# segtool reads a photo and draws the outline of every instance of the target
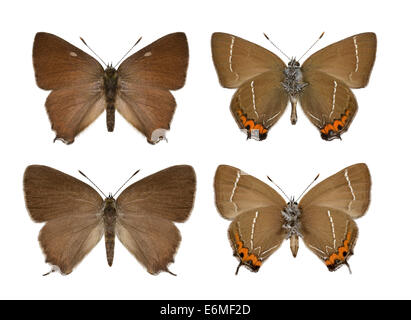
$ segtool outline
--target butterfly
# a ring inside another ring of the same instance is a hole
[[[310,56],[302,65],[295,58],[291,58],[287,66],[277,55],[255,44],[233,35],[222,33],[213,33],[211,42],[213,59],[220,83],[224,88],[238,88],[231,101],[230,110],[240,129],[247,133],[247,138],[258,140],[265,140],[269,130],[280,118],[284,112],[289,100],[292,106],[291,119],[292,125],[297,122],[296,104],[299,100],[303,110],[310,121],[320,132],[322,139],[329,141],[340,137],[349,127],[356,113],[358,108],[356,99],[350,88],[362,88],[367,86],[376,55],[376,35],[372,33],[364,33],[355,35],[328,46]]]
[[[39,234],[39,243],[46,257],[46,262],[54,266],[51,272],[59,271],[63,274],[69,274],[97,244],[104,234],[108,266],[112,266],[114,255],[115,236],[146,269],[151,274],[156,274],[162,271],[170,272],[167,265],[173,261],[181,239],[180,233],[173,222],[183,222],[189,217],[193,204],[196,185],[195,172],[191,166],[183,165],[170,167],[147,177],[127,187],[117,198],[111,194],[103,200],[97,191],[85,183],[71,176],[49,167],[40,165],[27,166],[24,176],[24,190],[26,206],[30,216],[36,222],[46,222]]]
[[[293,256],[296,257],[299,245],[298,240],[300,236],[308,248],[323,261],[330,271],[335,271],[344,264],[348,266],[348,260],[353,253],[358,234],[358,228],[354,220],[364,215],[368,208],[370,200],[371,177],[368,168],[363,162],[348,167],[331,176],[311,189],[299,202],[293,198],[289,199],[288,203],[271,187],[254,177],[234,167],[221,164],[217,169],[214,182],[216,207],[223,217],[232,221],[229,227],[228,234],[235,255],[240,261],[237,272],[241,266],[245,266],[252,271],[257,272],[265,260],[279,248],[284,240],[290,239],[290,245]]]
[[[41,32],[36,34],[33,47],[33,62],[37,84],[41,89],[52,90],[47,99],[45,104],[52,128],[56,133],[56,140],[60,140],[68,144],[73,143],[76,136],[89,125],[106,109],[107,131],[114,131],[115,117],[116,108],[122,116],[138,130],[145,135],[149,143],[154,144],[165,138],[166,131],[170,129],[170,123],[176,107],[176,102],[170,91],[182,88],[185,82],[188,63],[188,46],[185,34],[180,32],[167,35],[161,38],[135,53],[122,62],[117,69],[110,64],[104,69],[96,59],[62,39],[52,34]]]

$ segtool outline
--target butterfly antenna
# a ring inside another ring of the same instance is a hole
[[[320,36],[309,48],[298,60],[298,62],[312,49],[323,36],[325,32],[322,32],[322,34]]]
[[[90,179],[85,175],[82,171],[78,170],[81,175],[82,175],[87,179],[100,191],[102,195],[104,195],[105,198],[107,198],[107,197],[101,189]]]
[[[140,171],[140,169],[138,170],[128,179],[127,180],[124,184],[123,182],[123,185],[114,193],[113,197],[115,197],[115,196],[124,186],[126,184]]]
[[[127,52],[114,67],[115,68],[119,65],[121,61],[125,58],[140,41],[142,38],[141,36],[137,41]]]
[[[91,49],[82,37],[80,37],[81,41],[87,46],[89,50],[91,50],[98,59],[107,67],[108,67],[106,63],[100,58],[95,51]]]
[[[297,203],[298,201],[305,193],[310,187],[318,178],[320,174],[318,174],[314,179],[305,189],[301,194],[296,201]]]
[[[282,187],[279,187],[267,174],[267,177],[271,183],[273,183],[283,194],[291,203],[291,201],[290,199],[285,192],[280,188]]]
[[[287,57],[288,60],[291,60],[291,58],[289,58],[289,56],[284,53],[280,48],[271,41],[267,35],[268,34],[263,33],[267,40],[278,50],[286,57]]]

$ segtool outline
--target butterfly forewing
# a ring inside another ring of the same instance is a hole
[[[240,260],[241,264],[246,266],[253,271],[258,271],[263,262],[273,253],[278,249],[285,238],[286,234],[285,230],[282,226],[284,222],[277,206],[271,207],[256,208],[238,215],[231,223],[228,231],[230,241],[236,257]]]
[[[118,70],[120,81],[120,86],[124,83],[132,83],[152,87],[170,90],[176,90],[181,88],[185,82],[189,56],[187,39],[185,33],[180,32],[171,34],[165,36],[152,43],[129,57],[119,66]]]
[[[257,140],[263,140],[267,135],[268,131],[280,118],[284,112],[288,102],[288,96],[282,86],[281,81],[283,76],[278,72],[268,71],[249,80],[243,83],[233,96],[230,108],[233,115],[240,129],[246,130],[249,138],[253,138]]]
[[[363,163],[359,163],[348,167],[342,170],[313,187],[301,200],[299,206],[305,210],[312,206],[333,209],[345,213],[355,219],[364,215],[368,208],[370,200],[371,177],[367,165]]]
[[[211,42],[213,59],[221,85],[227,88],[237,88],[246,81],[264,72],[271,71],[281,74],[285,67],[284,62],[273,53],[253,43],[230,34],[222,33],[213,33]]]
[[[355,35],[330,45],[315,53],[306,60],[302,67],[303,73],[309,72],[320,71],[326,73],[331,76],[342,81],[351,88],[360,88],[365,87],[368,83],[369,79],[374,63],[376,55],[376,46],[377,42],[375,33],[370,32]]]
[[[304,81],[309,84],[304,88],[304,92],[300,96],[301,107],[308,118],[320,131],[322,139],[331,140],[336,138],[340,138],[341,134],[347,131],[358,109],[356,98],[349,88],[341,81],[321,72],[306,72],[304,75]]]
[[[277,211],[280,216],[281,210],[285,207],[286,202],[279,194],[266,184],[254,177],[234,167],[224,165],[220,165],[217,169],[214,180],[215,196],[216,205],[220,213],[223,217],[231,220],[243,213],[258,208],[271,207]]]
[[[173,222],[184,222],[188,217],[193,206],[196,183],[195,173],[191,166],[183,165],[168,168],[145,178],[135,183],[122,192],[117,200],[118,219],[116,233],[120,240],[141,264],[145,266],[150,273],[155,274],[161,271],[168,271],[167,267],[173,260],[181,239],[178,229],[174,226]]]
[[[33,62],[37,84],[41,88],[47,90],[52,90],[71,87],[81,87],[85,85],[96,84],[101,82],[104,71],[101,65],[91,56],[62,39],[52,34],[40,32],[36,34],[33,47]]]
[[[62,273],[69,274],[73,269],[98,242],[102,236],[104,228],[102,221],[103,200],[97,192],[85,183],[59,171],[45,166],[32,165],[27,168],[24,175],[24,190],[27,210],[35,222],[46,222],[39,235],[39,241],[46,258],[46,262],[58,267]]]

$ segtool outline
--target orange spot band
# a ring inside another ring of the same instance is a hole
[[[344,261],[349,251],[349,244],[351,237],[351,232],[349,232],[347,233],[347,237],[344,241],[342,246],[338,248],[338,253],[333,253],[325,262],[326,265],[329,266],[334,265],[336,262],[336,260],[343,261]]]
[[[252,266],[257,268],[261,266],[262,262],[262,261],[257,258],[254,254],[249,254],[249,249],[245,247],[244,246],[237,232],[235,234],[235,239],[237,248],[237,252],[240,257],[242,262],[245,263],[251,263]]]
[[[348,120],[348,118],[351,113],[351,111],[347,109],[344,114],[341,115],[341,119],[338,119],[334,120],[332,124],[330,123],[325,125],[320,131],[321,132],[326,135],[331,131],[336,132],[342,131],[346,125]]]

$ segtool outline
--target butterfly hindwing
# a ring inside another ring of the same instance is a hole
[[[234,251],[234,255],[239,259],[241,265],[244,265],[254,272],[258,271],[263,262],[273,253],[279,248],[286,236],[285,230],[282,226],[283,222],[281,215],[277,207],[262,207],[242,213],[235,218],[230,225],[228,233],[231,244]]]
[[[230,108],[233,115],[240,129],[246,130],[249,138],[253,138],[257,140],[262,140],[266,138],[269,129],[278,121],[285,110],[288,102],[288,96],[283,88],[281,84],[282,75],[271,71],[268,71],[249,80],[243,83],[233,96]]]
[[[358,227],[352,218],[347,214],[341,211],[331,208],[318,207],[314,206],[303,208],[303,213],[300,220],[301,224],[301,234],[304,242],[310,250],[320,258],[326,265],[330,271],[334,271],[344,264],[346,264],[349,257],[353,254],[353,250],[355,245],[358,233]]]
[[[304,81],[308,84],[299,97],[303,111],[311,122],[319,129],[322,138],[329,141],[340,137],[343,132],[347,131],[358,109],[356,98],[350,89],[341,81],[321,72],[306,72],[304,75]]]

